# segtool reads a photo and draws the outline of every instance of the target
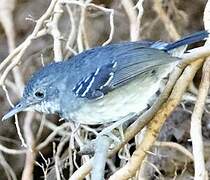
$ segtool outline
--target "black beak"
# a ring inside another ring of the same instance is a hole
[[[2,121],[6,120],[18,113],[25,110],[27,107],[28,106],[25,100],[23,98],[20,102],[15,105],[15,107],[14,107],[10,110],[3,116]]]

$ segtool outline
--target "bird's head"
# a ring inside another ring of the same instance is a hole
[[[2,120],[5,120],[11,117],[17,113],[23,111],[37,111],[47,113],[54,113],[58,112],[59,114],[60,106],[60,100],[59,102],[60,91],[62,88],[62,82],[66,79],[63,75],[63,67],[61,63],[55,63],[48,65],[43,68],[34,74],[33,74],[31,78],[27,83],[24,90],[23,95],[19,102],[8,112],[3,116]]]

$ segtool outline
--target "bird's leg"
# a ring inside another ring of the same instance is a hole
[[[123,128],[123,123],[130,121],[135,118],[136,120],[137,114],[133,113],[132,113],[122,119],[116,122],[115,122],[109,126],[105,128],[99,133],[93,129],[83,125],[80,126],[89,131],[90,131],[96,135],[96,139],[92,140],[94,141],[89,142],[82,147],[80,147],[80,154],[91,154],[95,152],[97,148],[96,147],[96,143],[97,145],[99,141],[100,142],[101,137],[105,137],[111,140],[109,141],[112,142],[119,143],[124,139]],[[116,128],[118,128],[119,132],[119,135],[116,135],[116,133],[111,132]],[[119,137],[121,137],[121,141],[120,139]]]
[[[130,113],[130,114],[120,120],[115,122],[109,126],[103,129],[98,135],[106,135],[108,136],[115,141],[120,142],[119,138],[115,136],[112,132],[113,129],[118,128],[119,128],[119,131],[121,135],[123,135],[123,129],[122,127],[123,123],[124,123],[132,119],[138,115],[135,113]],[[122,137],[123,139],[123,136],[121,136]]]

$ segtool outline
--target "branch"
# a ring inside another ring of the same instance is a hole
[[[130,24],[130,37],[131,41],[135,41],[139,40],[140,24],[142,14],[143,16],[143,8],[141,8],[142,11],[138,13],[140,14],[138,15],[133,3],[132,0],[122,0],[122,2],[121,2],[128,17]],[[137,3],[137,7],[142,7],[143,0],[142,0]]]
[[[10,54],[15,48],[15,37],[16,35],[13,17],[13,11],[15,7],[15,2],[14,0],[10,0],[5,3],[5,0],[0,0],[1,7],[0,12],[0,20],[5,31],[7,38],[7,40],[9,51]],[[19,87],[15,89],[19,90],[18,91],[19,96],[22,91],[24,86],[23,79],[21,75],[20,71],[21,70],[17,67],[13,69],[13,75],[15,82],[16,87]]]
[[[107,155],[109,147],[112,141],[109,137],[101,135],[103,136],[100,136],[100,135],[96,138],[95,143],[96,143],[95,148],[95,153],[93,161],[93,166],[92,175],[91,179],[94,180],[103,180],[104,178],[104,171],[107,158]]]
[[[171,20],[170,20],[162,6],[162,0],[155,0],[154,3],[153,9],[155,10],[159,17],[163,22],[163,24],[165,27],[170,36],[173,40],[176,40],[180,38],[180,36],[175,27],[175,26]]]
[[[55,5],[53,17],[52,21],[51,21],[48,23],[47,24],[48,27],[51,35],[52,35],[54,41],[53,45],[54,57],[55,62],[58,62],[63,60],[62,48],[61,35],[61,34],[58,28],[58,24],[61,17],[63,13],[63,10],[60,3],[58,3]]]
[[[40,31],[42,27],[45,20],[50,17],[51,14],[54,8],[54,7],[58,0],[52,0],[50,5],[47,10],[41,17],[37,22],[35,27],[32,33],[27,38],[24,42],[15,49],[14,50],[0,65],[0,72],[13,58],[13,61],[7,66],[0,79],[0,85],[3,85],[6,78],[6,77],[10,71],[11,70],[17,65],[22,57],[29,46],[31,44],[32,40],[37,38]]]
[[[22,180],[32,180],[33,178],[34,163],[35,161],[36,156],[36,152],[34,151],[35,141],[34,143],[34,138],[31,127],[32,122],[34,115],[34,113],[29,112],[26,114],[26,118],[25,118],[23,130],[24,130],[24,135],[27,143],[28,149],[26,153],[25,163],[22,175]]]
[[[15,174],[15,173],[11,167],[7,162],[2,153],[1,151],[0,154],[0,163],[4,169],[8,179],[11,179],[12,177],[12,180],[17,180],[17,178]]]
[[[109,38],[101,45],[104,46],[110,43],[113,37],[114,33],[114,10],[112,9],[110,9],[90,3],[93,0],[89,0],[84,3],[83,3],[76,1],[61,0],[60,3],[65,4],[73,4],[81,6],[81,16],[79,28],[78,33],[77,41],[79,52],[82,52],[84,50],[82,40],[82,31],[83,33],[85,32],[84,29],[85,11],[85,9],[89,6],[91,6],[105,12],[106,13],[110,13],[110,31]],[[88,44],[87,41],[86,44]]]
[[[205,164],[203,148],[202,129],[201,122],[202,116],[204,111],[205,103],[206,98],[208,94],[208,91],[210,83],[210,59],[209,57],[205,63],[204,62],[202,77],[199,89],[198,97],[197,98],[191,119],[191,126],[190,133],[192,141],[193,152],[194,156],[194,160],[195,174],[194,178],[197,179],[205,179],[206,175]]]
[[[6,147],[1,144],[0,145],[0,151],[4,152],[4,153],[13,155],[24,154],[28,151],[26,150],[21,150],[11,149]]]
[[[60,161],[60,157],[61,153],[63,150],[65,144],[69,141],[70,137],[69,136],[65,136],[67,137],[64,137],[60,143],[59,143],[57,148],[57,152],[54,152],[55,165],[56,177],[57,180],[61,180],[61,174],[60,176],[61,172],[61,168],[62,169]]]
[[[192,153],[183,146],[179,144],[174,142],[169,142],[157,141],[153,144],[156,146],[161,147],[167,147],[175,149],[181,152],[185,155],[192,161],[193,161],[193,157]]]
[[[40,150],[49,144],[54,138],[58,133],[59,135],[59,131],[63,130],[62,131],[64,130],[62,129],[69,127],[70,124],[69,123],[65,123],[60,126],[54,129],[54,130],[43,142],[36,146],[36,150],[39,151]]]
[[[202,78],[201,80],[196,102],[194,108],[191,118],[191,126],[190,133],[192,141],[193,152],[194,158],[194,179],[199,180],[207,179],[208,178],[206,173],[205,164],[203,145],[202,130],[202,116],[204,111],[206,98],[207,99],[210,82],[210,57],[208,57],[203,67]],[[210,13],[210,1],[208,1],[205,8],[204,13],[204,25],[207,30],[209,30],[210,28],[210,21],[209,17]],[[209,44],[210,42],[210,38],[208,38],[205,45]]]

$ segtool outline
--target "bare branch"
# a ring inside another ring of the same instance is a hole
[[[201,122],[203,111],[204,113],[205,100],[208,94],[209,84],[210,86],[210,58],[207,58],[207,60],[204,64],[203,69],[203,73],[199,89],[198,97],[197,98],[191,119],[191,128],[190,132],[192,141],[193,151],[194,157],[195,175],[195,179],[205,179],[206,175],[203,147],[202,133],[201,130]]]
[[[160,19],[162,20],[165,27],[170,36],[173,40],[176,40],[180,38],[180,36],[176,29],[174,24],[169,18],[164,10],[162,6],[162,2],[164,1],[161,0],[154,0],[154,5],[153,7],[154,9],[157,13]]]
[[[192,153],[183,146],[179,144],[174,142],[169,142],[157,141],[153,144],[156,146],[161,147],[167,147],[175,149],[181,152],[185,155],[191,160],[193,161],[193,157]]]
[[[12,178],[12,180],[17,180],[17,178],[14,171],[12,169],[5,159],[1,151],[0,154],[0,163],[4,169],[6,174],[8,178],[8,179]]]
[[[54,40],[54,48],[53,46],[54,54],[54,58],[55,62],[62,61],[63,59],[62,49],[61,34],[59,30],[58,25],[60,19],[63,13],[62,5],[60,3],[56,3],[55,8],[54,6],[53,16],[53,20],[46,24],[48,26],[50,34],[51,34]]]
[[[0,85],[3,85],[6,77],[10,71],[12,69],[17,65],[25,52],[31,43],[33,39],[36,39],[38,34],[42,27],[44,22],[51,14],[54,8],[54,7],[58,0],[52,0],[50,5],[47,10],[41,17],[38,21],[37,19],[36,25],[32,33],[27,38],[24,42],[15,49],[14,50],[0,65],[0,72],[13,58],[13,61],[7,66],[0,79]]]
[[[202,125],[201,121],[205,106],[205,101],[207,97],[210,84],[210,57],[208,57],[205,62],[203,68],[202,76],[196,102],[195,105],[191,118],[191,126],[190,133],[192,141],[193,152],[194,158],[194,165],[195,173],[194,178],[197,180],[201,179],[199,180],[207,179],[207,175],[206,173],[204,156],[202,132]],[[210,15],[210,1],[208,1],[205,8],[204,15],[204,24],[206,29],[209,30],[210,28],[210,20],[208,16]],[[210,44],[210,38],[208,38],[206,42],[206,44]]]
[[[136,9],[132,1],[133,0],[122,0],[122,2],[121,2],[128,17],[130,24],[130,37],[131,41],[135,41],[139,40],[140,30],[141,16],[142,18],[143,12],[143,8],[142,6],[143,0],[138,1],[137,6],[136,4],[137,9],[138,7],[139,13],[137,13]]]
[[[92,180],[103,180],[104,178],[104,171],[107,158],[107,155],[109,147],[112,141],[109,137],[105,136],[102,135],[102,136],[99,135],[95,141],[96,145],[95,146],[95,153],[93,163],[94,161],[93,165],[92,176]]]
[[[28,112],[26,115],[26,116],[23,129],[24,130],[24,134],[27,144],[28,149],[26,153],[25,164],[22,175],[22,180],[33,180],[33,174],[34,164],[36,156],[36,152],[34,150],[35,143],[34,141],[34,137],[32,132],[31,125],[34,115],[34,113]]]

